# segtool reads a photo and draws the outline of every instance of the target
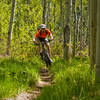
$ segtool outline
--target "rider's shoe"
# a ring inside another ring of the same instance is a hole
[[[52,64],[53,61],[50,57],[50,61]]]

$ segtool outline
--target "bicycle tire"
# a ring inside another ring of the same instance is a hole
[[[44,55],[44,60],[47,66],[47,67],[51,65],[51,61],[49,56],[46,52]]]

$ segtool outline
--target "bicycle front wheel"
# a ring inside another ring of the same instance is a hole
[[[51,65],[51,62],[49,54],[46,53],[44,56],[44,60],[47,66],[47,67]]]

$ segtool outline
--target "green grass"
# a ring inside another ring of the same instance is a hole
[[[88,58],[83,58],[85,59],[73,59],[71,64],[70,64],[62,59],[59,59],[55,61],[51,68],[51,73],[55,74],[54,75],[54,78],[55,84],[51,86],[47,87],[44,88],[40,97],[38,97],[38,100],[95,100],[95,94],[94,90],[95,74],[93,70],[91,73],[90,69],[89,60]]]
[[[40,64],[42,63],[40,62],[39,61],[38,57],[34,57],[30,62],[28,60],[28,62],[16,59],[11,58],[7,59],[0,59],[0,99],[14,96],[19,93],[25,91],[29,90],[29,88],[32,89],[29,87],[33,87],[34,89],[35,84],[38,80],[40,78],[39,73],[40,66],[44,66]]]
[[[50,71],[53,75],[54,73],[54,81],[56,83],[52,85],[44,88],[40,97],[38,97],[38,100],[98,100],[100,99],[99,95],[99,91],[98,87],[95,86],[95,75],[94,71],[90,71],[90,67],[89,60],[88,58],[81,58],[83,59],[78,58],[72,59],[72,63],[69,63],[65,61],[62,59],[57,58],[52,65]],[[38,58],[39,57],[34,57],[29,60],[25,61],[24,61],[17,59],[10,58],[8,59],[0,59],[0,99],[10,97],[15,96],[20,93],[24,91],[30,90],[34,88],[35,84],[38,80],[40,78],[39,73],[40,68],[44,66],[43,65]],[[97,90],[95,93],[95,87]],[[98,96],[96,94],[97,91]]]

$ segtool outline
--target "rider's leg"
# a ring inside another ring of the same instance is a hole
[[[48,50],[49,56],[52,56],[51,55],[51,51],[49,43],[47,43],[46,46]],[[53,62],[51,58],[52,57],[48,58],[50,59],[51,63]]]
[[[42,53],[42,50],[39,44],[38,48],[40,53]]]
[[[39,44],[39,50],[42,61],[43,60],[43,56],[41,46]]]

